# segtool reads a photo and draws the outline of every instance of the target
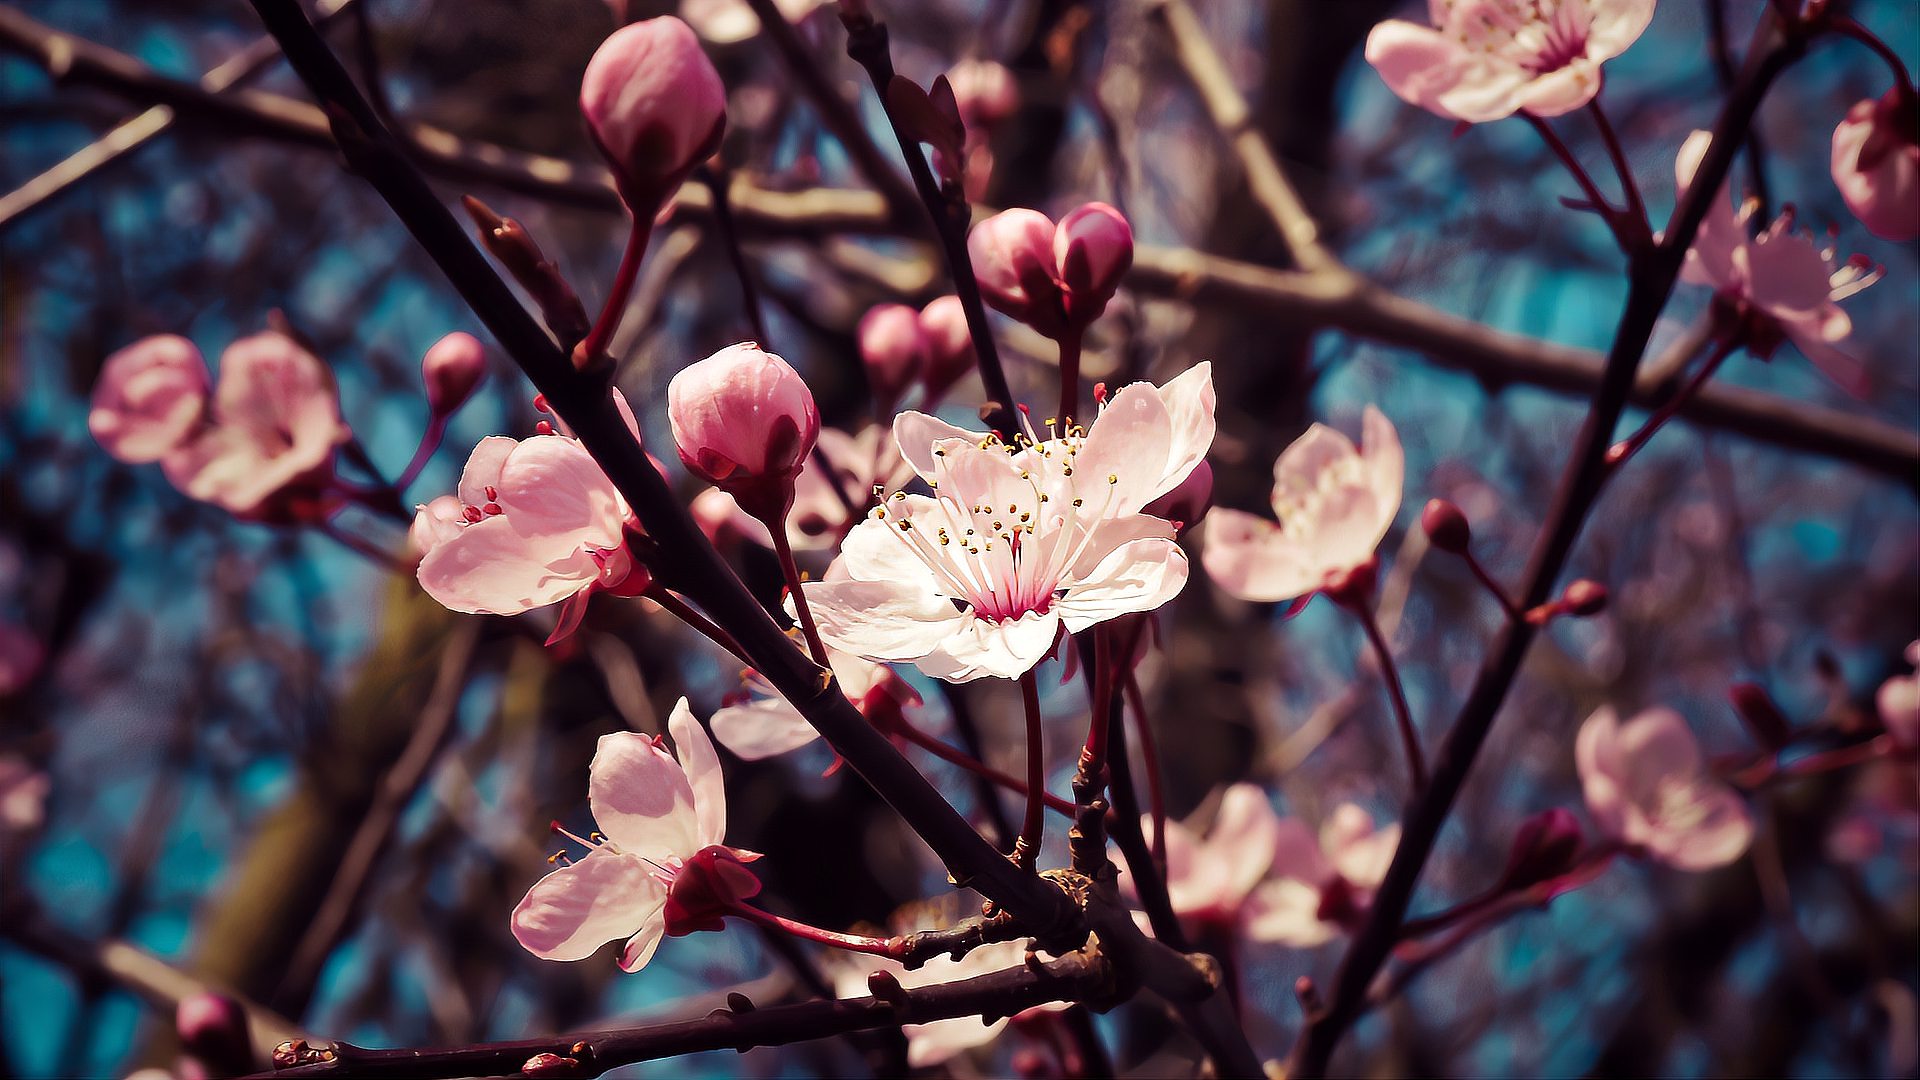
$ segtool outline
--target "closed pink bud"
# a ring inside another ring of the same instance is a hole
[[[927,352],[923,377],[929,400],[936,399],[974,368],[976,361],[973,340],[966,319],[964,307],[957,296],[949,295],[936,299],[925,306],[919,314],[919,324],[926,343]]]
[[[992,126],[1009,117],[1017,110],[1019,103],[1018,87],[1012,75],[1006,67],[994,61],[966,60],[954,66],[947,74],[962,120],[968,129]]]
[[[691,29],[681,20],[668,16],[631,24],[610,35],[593,56],[583,76],[580,105],[595,140],[615,172],[621,192],[637,218],[650,218],[697,164],[714,152],[726,122],[726,97],[724,85]]]
[[[246,1013],[233,999],[211,992],[198,992],[182,997],[176,1008],[176,1031],[183,1047],[206,1064],[220,1070],[215,1075],[224,1075],[230,1070],[244,1071],[250,1065],[251,1047]]]
[[[890,303],[874,306],[860,321],[857,332],[858,344],[875,400],[884,411],[889,411],[907,389],[919,378],[926,361],[928,343],[917,312],[904,304]]]
[[[1458,506],[1444,499],[1431,499],[1423,510],[1421,517],[1421,524],[1434,548],[1456,555],[1465,553],[1470,546],[1471,534],[1469,522]]]
[[[1086,203],[1063,217],[1053,235],[1053,253],[1059,280],[1065,287],[1065,307],[1070,320],[1083,326],[1097,320],[1133,262],[1133,235],[1129,224],[1119,211],[1105,203]]]
[[[668,416],[680,458],[693,473],[733,494],[756,517],[785,513],[786,505],[772,506],[767,501],[772,490],[783,491],[790,500],[792,483],[817,439],[820,423],[817,408],[806,383],[785,361],[749,342],[728,347],[678,372],[668,388]]]
[[[454,332],[443,337],[428,350],[423,358],[422,371],[429,406],[435,416],[447,417],[467,401],[485,373],[485,356],[483,346],[476,338],[463,332]]]
[[[990,217],[973,227],[968,239],[968,254],[986,304],[1050,337],[1059,338],[1066,330],[1065,298],[1053,272],[1055,226],[1044,214],[1028,209],[1015,208]]]
[[[105,363],[94,388],[87,426],[98,442],[116,459],[133,465],[157,461],[185,442],[202,420],[211,388],[208,370],[200,351],[188,340],[174,335],[159,335],[143,339],[112,354]]]
[[[1920,116],[1916,116],[1915,97],[1911,91],[1896,85],[1877,101],[1863,100],[1854,105],[1832,135],[1831,173],[1849,208],[1871,233],[1888,240],[1903,241],[1920,236],[1920,141]]]

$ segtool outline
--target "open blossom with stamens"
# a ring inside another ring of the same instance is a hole
[[[717,710],[710,721],[714,737],[736,755],[747,760],[758,760],[788,752],[817,740],[818,732],[763,676],[749,670],[745,677],[748,698]],[[828,660],[837,687],[860,712],[883,731],[907,708],[917,708],[923,703],[918,693],[888,667],[829,647]]]
[[[512,914],[512,931],[523,948],[542,959],[565,961],[586,959],[608,941],[627,938],[619,964],[628,973],[643,968],[664,936],[717,927],[717,912],[758,892],[759,883],[744,864],[759,859],[759,854],[725,846],[725,796],[717,754],[683,697],[672,712],[668,726],[678,760],[659,738],[625,731],[602,736],[589,770],[589,802],[602,842],[568,836],[588,849],[585,857],[566,863],[534,884]]]
[[[1650,24],[1655,0],[1429,0],[1430,27],[1392,18],[1373,27],[1364,54],[1396,96],[1444,117],[1467,122],[1491,122],[1521,111],[1544,117],[1565,114],[1590,102],[1601,87],[1601,64],[1625,51]]]
[[[1204,531],[1203,564],[1215,583],[1232,595],[1251,601],[1275,601],[1308,596],[1371,562],[1377,547],[1395,518],[1402,494],[1404,454],[1394,426],[1372,405],[1364,413],[1362,446],[1358,448],[1341,432],[1316,423],[1283,452],[1275,463],[1272,503],[1278,523],[1240,511],[1216,507],[1208,516]]]
[[[1075,633],[1116,616],[1155,609],[1173,597],[1186,581],[1187,565],[1169,522],[1140,513],[1144,505],[1178,485],[1205,455],[1214,433],[1211,367],[1203,363],[1160,388],[1136,382],[1115,394],[1089,429],[1074,426],[1043,439],[1031,432],[1010,442],[961,429],[911,411],[897,418],[894,432],[904,459],[933,487],[934,496],[894,493],[850,532],[825,580],[804,586],[825,642],[875,661],[913,662],[928,675],[959,683],[987,676],[1014,678],[1032,669],[1051,649],[1060,630]]]
[[[1748,223],[1760,204],[1750,199],[1736,213],[1723,195],[1713,199],[1682,265],[1682,279],[1714,288],[1718,313],[1756,357],[1769,358],[1782,340],[1789,340],[1811,361],[1851,395],[1864,396],[1870,387],[1864,364],[1838,347],[1851,334],[1851,320],[1838,303],[1871,285],[1881,277],[1883,270],[1859,254],[1837,264],[1834,244],[1818,247],[1812,234],[1795,229],[1795,215],[1791,206],[1757,236],[1749,235]],[[1713,137],[1709,131],[1696,131],[1685,141],[1675,164],[1680,192],[1688,189]]]
[[[1699,745],[1682,718],[1670,708],[1650,708],[1622,724],[1611,707],[1601,707],[1582,726],[1576,740],[1576,762],[1588,808],[1602,832],[1656,860],[1682,870],[1707,870],[1737,859],[1750,844],[1754,825],[1738,793],[1706,771]]]

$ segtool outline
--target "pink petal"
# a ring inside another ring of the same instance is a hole
[[[746,760],[760,760],[794,750],[819,738],[817,732],[784,698],[763,698],[744,704],[725,707],[715,712],[711,720],[713,737],[737,756]]]
[[[692,714],[686,698],[682,697],[671,712],[668,725],[678,758],[693,796],[699,847],[724,844],[726,813],[724,783],[718,757],[706,732]]]
[[[1281,879],[1293,879],[1316,888],[1331,878],[1334,871],[1323,853],[1320,842],[1304,822],[1297,818],[1288,817],[1279,821],[1274,832],[1273,850],[1268,859],[1273,877]]]
[[[1588,0],[1589,23],[1587,31],[1587,58],[1597,63],[1621,54],[1639,38],[1652,21],[1656,0]]]
[[[904,411],[896,417],[893,424],[894,437],[902,456],[922,479],[931,482],[935,479],[937,460],[934,451],[952,439],[974,444],[984,437],[982,433],[971,432],[957,427],[928,414],[914,411]]]
[[[555,558],[550,555],[550,545],[532,542],[514,530],[505,517],[493,516],[459,530],[458,534],[442,540],[423,558],[416,572],[422,588],[445,607],[459,612],[513,615],[556,603],[587,588],[597,580],[600,567],[583,551]]]
[[[1443,116],[1453,116],[1439,104],[1439,94],[1458,82],[1457,65],[1462,55],[1459,45],[1433,28],[1391,18],[1377,24],[1368,35],[1364,52],[1366,61],[1375,68],[1390,90],[1405,101]]]
[[[704,846],[695,806],[695,796],[683,767],[654,739],[638,733],[619,732],[602,735],[590,766],[589,803],[598,828],[624,852],[658,861],[671,857],[687,858]]]
[[[93,391],[88,427],[95,438],[114,458],[132,465],[157,461],[185,442],[205,411],[210,388],[207,367],[198,349],[189,340],[173,335],[160,335],[142,339],[115,352],[105,361]]]
[[[1592,714],[1583,724],[1576,738],[1575,759],[1588,809],[1601,831],[1616,839],[1621,837],[1626,821],[1626,803],[1622,783],[1620,757],[1615,746],[1619,731],[1617,715],[1611,707],[1603,706]]]
[[[878,661],[914,661],[920,659],[971,620],[943,597],[928,590],[875,581],[831,580],[803,584],[822,637],[833,647]]]
[[[1597,95],[1601,86],[1599,65],[1583,58],[1577,58],[1564,67],[1541,75],[1524,84],[1514,98],[1517,108],[1533,115],[1545,118],[1561,116],[1585,105]]]
[[[985,677],[1012,679],[1031,671],[1051,650],[1060,625],[1060,615],[1051,611],[1044,614],[1030,612],[1017,619],[999,623],[977,618],[963,619],[957,632],[948,635],[929,653],[915,661],[924,674],[951,682],[966,682]]]
[[[1703,782],[1697,793],[1696,811],[1701,815],[1700,820],[1684,829],[1663,832],[1650,840],[1649,847],[1656,858],[1680,870],[1701,871],[1724,865],[1740,857],[1750,845],[1754,826],[1744,801],[1730,787],[1711,780]]]
[[[1131,541],[1113,550],[1087,576],[1068,585],[1067,594],[1054,602],[1053,607],[1071,634],[1121,615],[1155,610],[1176,596],[1185,585],[1189,570],[1186,555],[1172,538],[1150,538]]]
[[[1216,401],[1210,361],[1202,361],[1160,387],[1159,393],[1172,427],[1168,463],[1159,481],[1170,490],[1179,486],[1205,458],[1213,443],[1216,431],[1215,407]]]
[[[1250,897],[1244,932],[1255,940],[1284,945],[1293,948],[1311,948],[1325,943],[1336,935],[1336,928],[1320,920],[1318,914],[1322,895],[1317,887],[1296,879],[1286,878],[1267,882],[1258,887]]]
[[[1274,860],[1281,833],[1281,821],[1261,788],[1253,784],[1239,783],[1228,787],[1204,844],[1204,852],[1224,869],[1222,903],[1235,910],[1266,875]]]
[[[1149,384],[1135,383],[1123,388],[1111,398],[1092,425],[1074,461],[1075,488],[1090,506],[1105,506],[1105,515],[1114,516],[1136,512],[1179,482],[1185,475],[1167,480],[1168,464],[1174,444],[1173,422],[1159,391]]]
[[[1324,569],[1304,562],[1300,550],[1276,523],[1236,510],[1216,508],[1210,512],[1202,529],[1202,562],[1208,574],[1220,588],[1241,599],[1260,602],[1283,600],[1313,592],[1324,584]]]
[[[653,877],[653,867],[639,857],[596,848],[578,861],[555,870],[534,884],[513,912],[510,925],[516,938],[529,953],[546,960],[571,961],[588,958],[607,942],[627,936],[659,920],[667,889]]]

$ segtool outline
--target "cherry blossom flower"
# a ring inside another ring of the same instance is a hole
[[[1738,793],[1706,771],[1699,746],[1682,717],[1670,709],[1656,706],[1621,724],[1612,708],[1603,706],[1583,724],[1576,741],[1576,762],[1589,812],[1605,834],[1661,862],[1682,870],[1707,870],[1738,859],[1751,840],[1754,825]]]
[[[747,40],[757,35],[761,28],[757,17],[745,0],[682,0],[678,14],[701,38],[718,45],[732,44]],[[775,7],[789,23],[798,24],[824,4],[825,0],[775,0]]]
[[[1368,35],[1364,55],[1396,96],[1443,117],[1473,123],[1497,120],[1520,111],[1543,117],[1559,116],[1587,104],[1601,89],[1601,64],[1626,51],[1650,24],[1655,0],[1429,0],[1430,26],[1394,19],[1378,23]]]
[[[1101,315],[1133,259],[1133,235],[1124,215],[1104,203],[1089,203],[1075,209],[1057,224],[1045,215],[1030,209],[1008,209],[977,224],[968,235],[968,252],[984,299],[990,306],[1056,340],[1081,332]]]
[[[837,964],[833,981],[836,995],[844,999],[870,997],[869,975],[882,970],[894,976],[901,986],[908,989],[952,983],[1016,967],[1024,961],[1026,943],[1021,940],[988,944],[971,950],[958,961],[945,954],[934,956],[913,971],[886,957],[860,956],[856,961]],[[916,1070],[934,1068],[967,1051],[991,1043],[1011,1021],[1004,1016],[988,1021],[977,1015],[902,1026],[907,1039],[908,1066]],[[1049,1002],[1022,1011],[1010,1020],[1018,1021],[1067,1009],[1069,1002]]]
[[[750,670],[745,677],[748,698],[717,710],[710,721],[714,737],[736,755],[747,760],[758,760],[792,751],[817,739],[819,733],[765,678]],[[887,667],[835,649],[827,650],[835,683],[848,700],[883,732],[908,708],[919,708],[922,697]]]
[[[189,497],[218,505],[240,517],[274,520],[305,515],[310,500],[324,500],[331,480],[335,449],[352,435],[341,418],[335,385],[324,363],[291,338],[276,332],[264,332],[234,342],[223,352],[208,424],[162,459],[162,467],[171,482]]]
[[[858,516],[876,486],[893,487],[902,479],[906,469],[888,432],[878,425],[871,425],[852,437],[836,429],[821,428],[816,444],[838,480],[830,480],[814,454],[808,456],[794,482],[794,501],[785,519],[789,542],[795,551],[826,551],[836,549],[847,526]],[[732,496],[717,488],[703,493],[695,501],[705,500],[701,511],[762,546],[772,547],[771,535],[765,525],[742,509]]]
[[[1833,178],[1849,208],[1871,233],[1887,240],[1904,241],[1920,236],[1920,140],[1920,116],[1916,116],[1916,96],[1911,88],[1895,86],[1878,100],[1863,100],[1855,104],[1836,128],[1832,139],[1831,168]]]
[[[534,884],[512,914],[511,929],[524,949],[543,960],[570,961],[588,958],[609,940],[627,939],[619,963],[624,971],[637,971],[649,961],[663,936],[713,927],[714,907],[753,895],[760,885],[744,864],[760,858],[759,854],[725,846],[725,796],[716,750],[682,698],[667,723],[676,754],[669,754],[662,739],[625,731],[602,736],[589,770],[589,804],[604,842],[568,837],[588,848],[585,857],[566,863]]]
[[[672,195],[690,172],[716,149],[726,124],[726,86],[687,24],[669,15],[626,25],[609,36],[595,52],[581,80],[580,107],[596,143],[614,171],[622,195],[639,222],[649,220],[664,201]]]
[[[1684,281],[1712,287],[1724,318],[1734,322],[1748,350],[1761,359],[1769,359],[1782,339],[1788,340],[1843,389],[1863,397],[1870,386],[1863,364],[1837,347],[1851,334],[1851,320],[1837,304],[1876,282],[1883,272],[1860,255],[1836,265],[1834,247],[1817,248],[1811,234],[1795,230],[1791,207],[1757,236],[1750,236],[1747,224],[1759,205],[1750,199],[1736,213],[1722,196],[1713,200],[1681,268]],[[1675,168],[1680,192],[1686,192],[1711,141],[1711,132],[1695,131],[1683,144]]]
[[[0,835],[23,832],[36,828],[43,822],[45,802],[51,788],[50,778],[17,754],[0,755]]]
[[[209,373],[200,351],[188,340],[172,334],[147,337],[113,353],[104,364],[94,388],[87,426],[95,438],[114,458],[131,465],[158,461],[184,443],[202,421],[210,391]]]
[[[1920,745],[1920,640],[1908,645],[1905,659],[1917,669],[1913,672],[1888,678],[1878,690],[1876,697],[1877,712],[1887,732],[1899,746],[1910,749]]]
[[[1269,876],[1254,891],[1247,904],[1246,933],[1254,939],[1299,948],[1321,945],[1355,924],[1371,906],[1373,893],[1385,876],[1401,837],[1398,823],[1378,829],[1367,811],[1351,803],[1340,805],[1324,823],[1317,840],[1302,821],[1290,818],[1281,821]]]
[[[415,552],[423,558],[442,542],[457,537],[468,523],[465,513],[466,506],[457,495],[441,495],[425,504],[417,504],[415,516],[409,528],[409,541]]]
[[[1210,829],[1202,836],[1185,823],[1167,820],[1164,846],[1167,862],[1166,884],[1171,908],[1183,919],[1235,928],[1240,924],[1250,897],[1272,867],[1283,826],[1260,786],[1240,782],[1225,789]],[[1151,833],[1152,818],[1143,814],[1142,828]]]
[[[45,650],[40,638],[19,625],[0,619],[0,698],[13,694],[25,687],[39,671],[45,657]]]
[[[425,352],[422,363],[422,374],[430,409],[436,417],[448,416],[466,402],[484,375],[486,366],[484,347],[470,334],[455,332],[444,336]]]
[[[1118,615],[1153,610],[1172,598],[1186,582],[1187,565],[1169,523],[1139,512],[1147,503],[1177,486],[1206,454],[1214,433],[1211,367],[1203,363],[1160,388],[1142,382],[1125,387],[1108,402],[1089,429],[1072,426],[1043,440],[1030,431],[1010,444],[910,411],[895,419],[895,435],[903,457],[936,492],[932,497],[896,492],[850,532],[825,580],[804,586],[825,642],[874,661],[914,662],[928,675],[959,683],[987,676],[1014,678],[1029,671],[1050,651],[1059,632],[1075,633]]]
[[[1239,511],[1217,507],[1209,514],[1204,532],[1203,565],[1216,584],[1232,595],[1251,601],[1275,601],[1309,596],[1372,562],[1375,550],[1396,516],[1402,493],[1404,454],[1394,426],[1375,408],[1369,405],[1364,413],[1362,446],[1357,448],[1344,434],[1316,422],[1275,461],[1272,503],[1278,523]]]

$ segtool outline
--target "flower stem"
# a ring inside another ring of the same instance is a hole
[[[1135,672],[1130,667],[1123,675],[1124,690],[1135,717],[1135,726],[1140,738],[1142,759],[1146,768],[1149,803],[1149,812],[1153,825],[1153,833],[1149,846],[1154,860],[1164,877],[1166,870],[1166,853],[1165,842],[1167,818],[1160,761],[1156,741]]]
[[[1080,370],[1084,333],[1080,327],[1071,327],[1059,341],[1060,398],[1059,413],[1063,430],[1067,424],[1068,418],[1075,414],[1080,396]]]
[[[1721,365],[1737,348],[1737,342],[1730,338],[1717,341],[1706,360],[1692,378],[1659,407],[1639,429],[1626,439],[1613,445],[1606,453],[1605,461],[1609,468],[1618,468],[1649,441],[1653,435],[1705,386]]]
[[[1491,574],[1470,550],[1466,550],[1461,553],[1462,557],[1475,577],[1497,601],[1508,618],[1516,620],[1522,618],[1523,614],[1501,584]]]
[[[1366,600],[1360,598],[1341,605],[1354,614],[1381,664],[1382,674],[1392,700],[1399,733],[1409,764],[1413,790],[1417,792],[1426,786],[1427,778],[1426,768],[1401,678],[1389,647]]]
[[[634,217],[627,241],[611,287],[599,315],[585,339],[576,347],[576,356],[590,361],[605,353],[621,321],[641,263],[650,240],[652,221]]]
[[[1030,669],[1019,678],[1025,712],[1028,756],[1027,804],[1021,833],[1015,844],[1014,859],[1021,868],[1031,871],[1035,868],[1040,847],[1044,837],[1044,765],[1042,732],[1037,680]]]
[[[1828,17],[1828,25],[1834,31],[1859,42],[1877,54],[1890,68],[1895,78],[1895,83],[1903,99],[1911,105],[1916,95],[1914,82],[1901,58],[1881,37],[1851,17],[1842,15]]]
[[[404,492],[419,475],[441,444],[446,428],[446,417],[435,415],[430,417],[416,451],[394,486],[396,493]]]
[[[946,743],[906,721],[902,720],[886,729],[890,733],[895,734],[941,759],[1022,796],[1029,796],[1032,790],[1027,782],[997,769]],[[1076,809],[1071,802],[1043,791],[1042,794],[1047,808],[1070,817]]]
[[[736,903],[726,908],[726,913],[773,928],[798,938],[850,951],[897,959],[899,948],[898,939],[886,939],[844,933],[823,929],[770,913],[743,903]]]
[[[1608,225],[1623,250],[1636,250],[1636,245],[1629,240],[1622,223],[1623,212],[1611,204],[1600,192],[1592,177],[1545,120],[1531,114],[1523,114],[1551,150],[1580,186],[1587,200]]]
[[[693,608],[680,597],[657,585],[643,594],[684,623],[726,650],[749,667],[753,667],[753,662],[730,633]]]
[[[413,568],[365,539],[343,529],[334,521],[324,521],[317,526],[320,532],[379,566],[403,577],[412,577]]]
[[[798,621],[807,642],[813,661],[822,668],[829,668],[829,662],[825,647],[818,633],[793,555],[783,515],[767,523],[776,555],[794,601]]]
[[[1650,245],[1652,236],[1646,209],[1620,141],[1599,100],[1596,96],[1587,106],[1594,118],[1611,161],[1621,184],[1626,204],[1625,214],[1631,218],[1635,244]]]

